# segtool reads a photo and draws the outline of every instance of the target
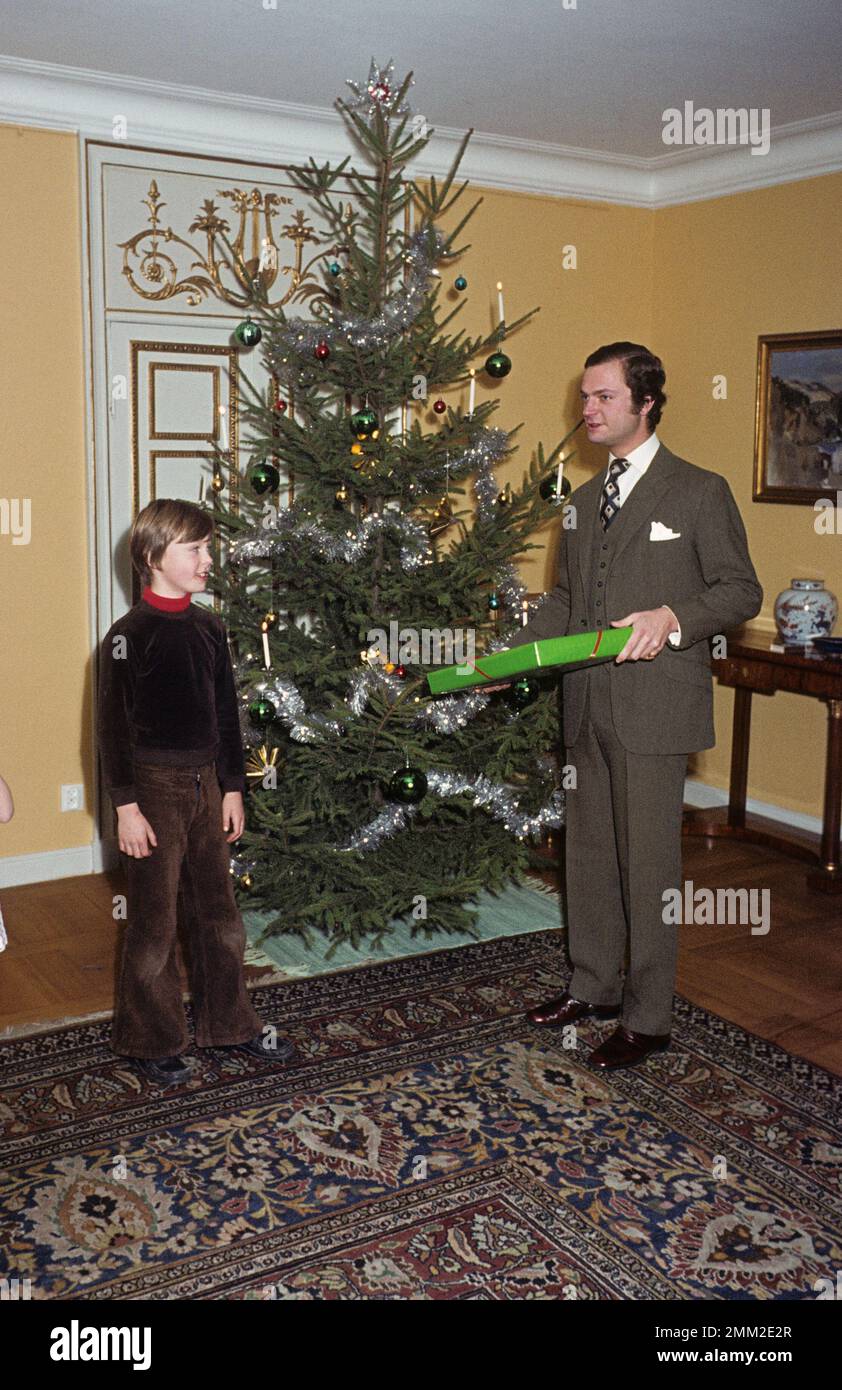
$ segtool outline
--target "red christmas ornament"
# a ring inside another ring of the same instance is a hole
[[[440,398],[433,403],[433,409],[437,414],[441,414],[445,412],[447,408],[446,402]]]
[[[327,360],[330,354],[330,347],[326,341],[320,341],[317,345],[314,350],[315,355],[318,360],[323,361]]]
[[[274,409],[280,413],[284,413],[287,409],[287,402],[280,397],[277,397],[274,404]]]
[[[394,675],[401,679],[405,679],[407,673],[406,668],[403,664],[397,664],[394,670]]]

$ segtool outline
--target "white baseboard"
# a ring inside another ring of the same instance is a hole
[[[746,811],[779,822],[791,828],[821,835],[822,823],[820,818],[812,816],[752,798],[746,798]],[[701,808],[719,807],[728,803],[728,792],[703,782],[688,778],[685,782],[684,797],[685,805]]]
[[[0,889],[104,872],[116,865],[116,858],[102,842],[98,840],[91,844],[64,850],[46,851],[41,853],[0,858]]]
[[[0,888],[4,888],[50,881],[75,876],[104,872],[117,866],[118,857],[111,845],[98,840],[88,846],[0,859]],[[790,827],[820,835],[822,827],[820,818],[747,797],[746,810]],[[684,803],[692,807],[705,808],[727,805],[728,792],[701,781],[689,778],[685,780]]]

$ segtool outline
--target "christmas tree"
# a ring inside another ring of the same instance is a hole
[[[450,697],[431,698],[424,673],[436,663],[464,662],[504,647],[529,606],[513,563],[568,490],[559,465],[566,438],[546,458],[540,443],[520,486],[501,489],[492,470],[513,452],[513,433],[488,426],[499,401],[463,402],[473,369],[500,381],[513,365],[503,346],[535,310],[479,339],[451,330],[468,284],[455,265],[468,246],[454,246],[477,202],[446,236],[438,224],[468,187],[453,182],[470,135],[467,131],[444,182],[414,183],[405,170],[432,135],[405,103],[412,73],[400,83],[373,62],[367,83],[350,83],[355,98],[337,103],[370,168],[299,166],[290,172],[329,230],[318,258],[322,279],[302,286],[311,317],[295,318],[267,305],[261,276],[255,274],[253,314],[236,332],[244,347],[260,345],[272,384],[267,397],[244,387],[239,407],[251,454],[238,512],[219,505],[227,458],[216,459],[214,521],[228,556],[218,584],[241,696],[249,785],[246,828],[232,864],[241,906],[277,910],[266,932],[324,930],[336,942],[383,936],[394,918],[427,935],[474,930],[476,893],[522,879],[544,830],[564,818],[560,771],[552,754],[558,736],[556,687],[529,677],[496,694],[478,689]],[[419,225],[410,232],[402,215],[413,199]],[[353,203],[343,203],[337,189],[353,191]],[[445,402],[447,388],[457,388],[459,401]],[[453,307],[441,303],[446,278]]]

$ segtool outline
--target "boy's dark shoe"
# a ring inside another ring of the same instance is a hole
[[[192,1068],[179,1056],[171,1056],[163,1059],[133,1058],[136,1065],[148,1078],[161,1085],[173,1085],[189,1080],[192,1074]]]
[[[259,1035],[245,1042],[231,1045],[224,1045],[218,1050],[243,1050],[266,1061],[286,1062],[292,1060],[297,1054],[297,1050],[293,1044],[285,1039],[277,1037],[275,1047],[263,1047],[263,1035]]]

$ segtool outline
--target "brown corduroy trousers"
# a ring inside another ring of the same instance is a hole
[[[116,1054],[156,1060],[185,1051],[189,1042],[177,961],[177,923],[182,923],[194,1012],[196,1043],[200,1048],[234,1044],[259,1036],[264,1024],[248,999],[244,978],[245,929],[233,894],[228,843],[222,823],[222,798],[214,765],[183,767],[136,763],[135,772],[138,805],[154,831],[158,843],[145,858],[127,857],[127,922],[115,1006],[111,1045]]]

